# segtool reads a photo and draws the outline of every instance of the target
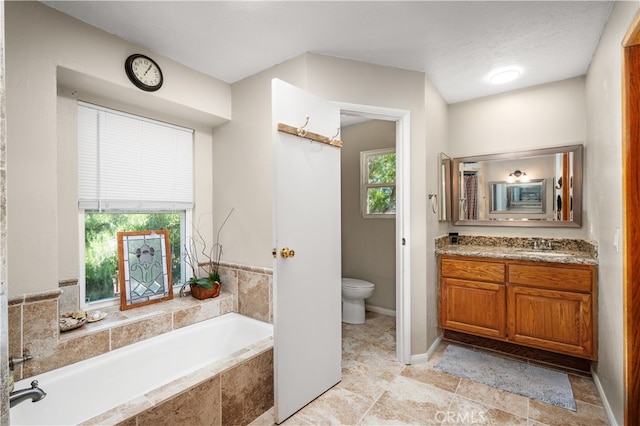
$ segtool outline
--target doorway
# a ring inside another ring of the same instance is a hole
[[[397,199],[395,226],[395,291],[396,301],[395,305],[396,323],[396,359],[401,363],[410,364],[411,360],[410,307],[410,245],[408,244],[410,211],[409,194],[409,155],[410,149],[409,112],[404,110],[352,104],[338,103],[342,114],[367,120],[395,121],[396,177],[396,201]]]

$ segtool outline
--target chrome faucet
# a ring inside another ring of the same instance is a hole
[[[539,243],[535,238],[533,241],[533,249],[538,250],[553,250],[552,244],[551,241],[546,241],[542,238]]]
[[[10,408],[30,398],[32,402],[36,402],[41,400],[47,395],[42,389],[38,387],[38,380],[31,381],[31,388],[15,391],[10,393]]]

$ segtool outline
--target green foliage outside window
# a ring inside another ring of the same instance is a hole
[[[395,187],[377,187],[377,188],[368,188],[368,213],[373,214],[395,213],[396,209],[395,194]]]
[[[181,283],[181,213],[107,213],[85,212],[85,297],[87,301],[95,301],[115,297],[118,291],[118,279],[117,275],[118,265],[117,232],[122,231],[168,230],[170,243],[172,276],[173,286]]]
[[[396,188],[395,184],[396,178],[396,153],[391,153],[387,154],[377,155],[369,157],[367,162],[368,172],[368,184],[390,184],[383,186],[378,185],[374,187],[369,186],[367,189],[367,205],[369,214],[392,214],[396,212]]]

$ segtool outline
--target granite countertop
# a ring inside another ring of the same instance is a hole
[[[551,242],[553,249],[547,250],[533,249],[533,243],[531,238],[508,237],[494,237],[460,236],[458,244],[449,244],[448,236],[436,239],[436,255],[468,256],[507,259],[548,262],[593,265],[598,265],[597,248],[592,242],[583,240],[565,239],[545,239]]]

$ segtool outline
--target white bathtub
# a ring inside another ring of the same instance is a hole
[[[43,400],[33,403],[30,399],[10,409],[10,425],[75,425],[121,405],[210,364],[223,360],[238,351],[271,336],[273,332],[272,325],[234,313],[224,315],[186,327],[73,364],[16,382],[15,389],[29,388],[32,380],[38,380],[39,387],[48,394]]]

